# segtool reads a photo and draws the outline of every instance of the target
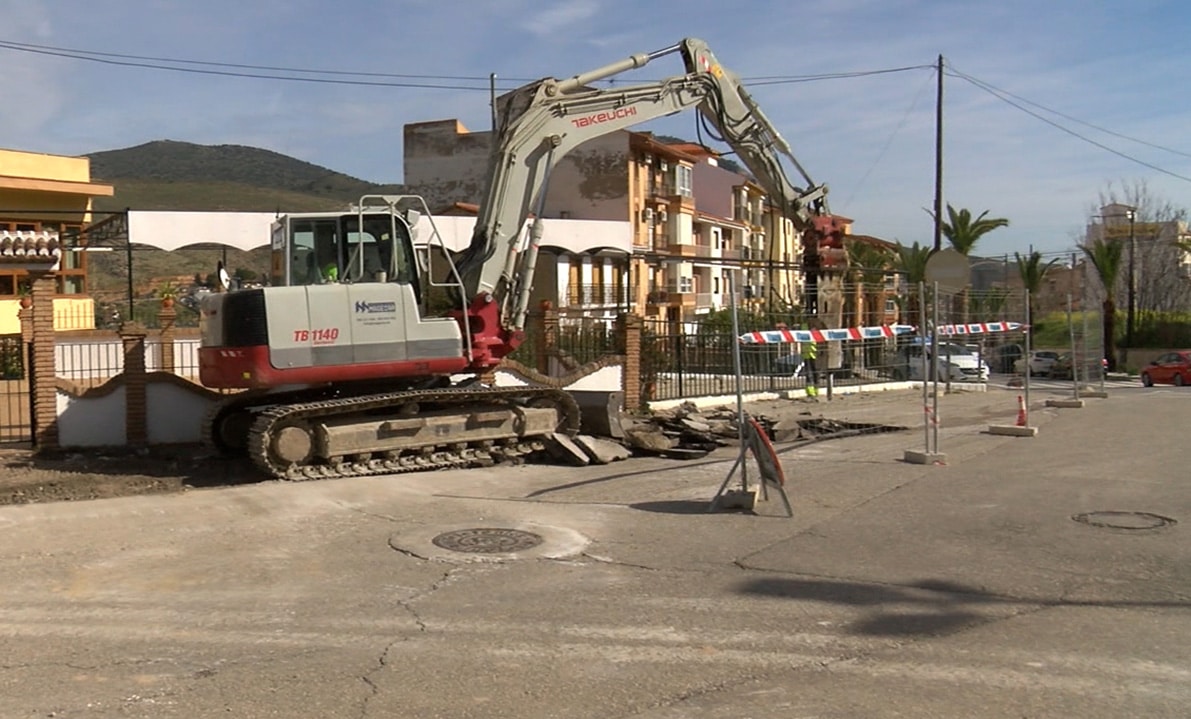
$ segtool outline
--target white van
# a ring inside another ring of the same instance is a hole
[[[989,377],[989,367],[976,353],[962,345],[946,342],[938,344],[938,358],[936,363],[940,379],[955,381],[987,381]],[[898,352],[894,370],[895,379],[916,381],[924,379],[932,346],[927,342],[925,349],[919,342],[901,348]]]

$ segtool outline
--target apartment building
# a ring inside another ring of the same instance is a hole
[[[564,293],[572,310],[587,306],[582,300],[592,297],[627,297],[627,306],[642,314],[675,322],[686,321],[726,306],[732,280],[740,283],[746,301],[759,305],[779,298],[796,305],[802,291],[800,238],[790,221],[768,207],[763,189],[745,176],[720,166],[715,153],[695,144],[666,144],[647,132],[620,131],[588,141],[567,155],[554,169],[541,206],[544,218],[620,221],[630,225],[631,255],[625,262],[593,252],[570,258],[574,291]],[[431,207],[453,207],[481,200],[489,157],[490,131],[471,132],[455,119],[406,125],[404,135],[404,180],[408,188],[426,197]]]

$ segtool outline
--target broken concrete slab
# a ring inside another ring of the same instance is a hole
[[[546,449],[549,454],[561,462],[574,466],[584,466],[590,463],[589,455],[570,437],[561,433],[553,433],[545,438]]]
[[[628,449],[618,443],[584,434],[574,436],[574,442],[585,452],[592,463],[599,465],[608,464],[612,462],[628,459],[631,455]]]

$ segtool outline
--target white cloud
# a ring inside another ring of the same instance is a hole
[[[559,40],[566,40],[566,36],[560,34],[574,29],[581,22],[595,16],[599,9],[598,4],[592,0],[566,0],[536,14],[521,24],[523,28],[540,37],[548,37]]]

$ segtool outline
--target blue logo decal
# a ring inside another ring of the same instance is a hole
[[[396,313],[396,303],[392,301],[375,302],[361,301],[355,302],[355,313],[367,313],[371,314],[380,313]]]

